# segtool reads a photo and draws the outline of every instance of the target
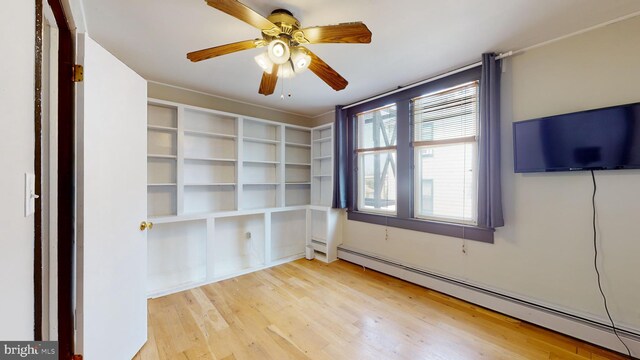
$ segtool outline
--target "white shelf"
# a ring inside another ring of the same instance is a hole
[[[325,177],[330,177],[333,175],[329,174],[320,174],[318,175],[313,175],[313,177],[320,177],[318,178]]]
[[[328,262],[327,259],[326,252],[325,254],[317,252],[314,255],[315,259],[316,259],[323,262]]]
[[[152,127],[169,128],[177,130],[177,111],[176,107],[172,106],[168,106],[157,104],[149,103],[147,109],[148,121],[148,125]]]
[[[260,183],[245,183],[242,185],[247,186],[276,186],[280,185],[280,183],[274,182],[264,182]]]
[[[267,139],[251,137],[243,137],[243,141],[250,142],[260,143],[273,144],[277,144],[281,142],[278,140],[271,139]]]
[[[330,136],[328,137],[326,137],[318,139],[313,140],[313,142],[317,143],[328,142],[326,141],[331,141],[332,137]]]
[[[286,183],[284,184],[286,185],[311,185],[311,182],[288,182]]]
[[[147,184],[147,186],[156,186],[160,187],[165,186],[175,186],[178,184],[174,183],[149,183],[151,184]]]
[[[257,160],[243,160],[243,163],[247,163],[262,164],[278,164],[281,162],[277,161]]]
[[[183,159],[190,161],[203,161],[222,162],[235,162],[238,160],[234,159],[218,158],[198,157],[186,157]]]
[[[312,159],[317,160],[327,160],[332,158],[332,155],[324,155],[326,156],[321,156],[315,157]]]
[[[177,131],[177,128],[164,126],[153,125],[149,125],[147,126],[148,130],[166,131],[170,131],[174,132]]]
[[[311,164],[309,163],[297,163],[289,162],[284,164],[287,166],[311,166]]]
[[[236,183],[186,183],[184,186],[226,186],[236,186]]]
[[[211,137],[217,138],[221,138],[234,139],[238,137],[236,135],[219,133],[195,130],[186,130],[185,128],[184,133],[188,135],[195,135]]]
[[[175,159],[178,157],[175,155],[171,155],[153,154],[148,154],[147,157],[150,158],[156,158],[171,159]]]
[[[209,218],[219,218],[241,216],[255,214],[274,213],[319,208],[316,206],[301,205],[297,206],[288,206],[256,209],[234,210],[226,211],[208,212],[194,213],[179,215],[169,215],[151,216],[149,219],[155,223],[171,223],[188,221],[205,220]],[[326,209],[326,207],[322,207],[322,209]]]
[[[326,254],[327,250],[327,246],[326,243],[321,243],[313,241],[312,240],[312,244],[311,244],[314,250],[319,251]]]
[[[307,148],[311,148],[311,145],[309,144],[298,143],[290,142],[286,142],[285,145],[295,147]]]

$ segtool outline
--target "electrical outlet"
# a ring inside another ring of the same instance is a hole
[[[251,239],[252,237],[252,236],[251,232],[246,232],[246,239]]]

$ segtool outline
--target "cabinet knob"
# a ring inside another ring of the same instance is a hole
[[[153,228],[153,224],[152,222],[142,221],[140,225],[140,230],[143,231],[149,229],[147,230],[151,230]]]

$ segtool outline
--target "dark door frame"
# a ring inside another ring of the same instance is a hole
[[[46,0],[52,10],[58,30],[59,37],[58,56],[58,122],[58,205],[57,209],[58,273],[58,287],[57,291],[58,309],[58,343],[59,359],[64,360],[73,359],[74,344],[73,272],[74,260],[75,218],[75,148],[74,89],[73,73],[75,57],[72,31],[69,26],[61,0]],[[36,304],[41,304],[42,298],[41,288],[36,288]],[[42,253],[41,248],[36,250],[36,256],[35,265],[42,261]],[[41,318],[36,317],[36,338],[42,335],[37,333],[41,328]],[[42,0],[35,0],[40,12],[37,22],[41,20]],[[40,135],[39,131],[36,135],[36,144],[40,143]],[[36,244],[40,244],[40,239],[36,237]],[[38,148],[36,152],[36,157],[40,157]],[[39,310],[36,305],[36,316]],[[37,72],[36,79],[41,75]],[[38,165],[35,170],[40,171]],[[42,40],[40,35],[40,44]]]
[[[34,82],[35,86],[34,91],[34,128],[35,132],[34,137],[35,142],[34,160],[35,188],[41,196],[42,194],[42,101],[42,97],[43,28],[43,7],[42,0],[35,0],[35,61]],[[42,279],[42,265],[43,261],[42,242],[42,200],[35,201],[34,228],[34,338],[37,342],[43,340],[42,326],[43,306]]]

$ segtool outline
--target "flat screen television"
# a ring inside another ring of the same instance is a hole
[[[533,119],[513,123],[514,157],[514,169],[515,173],[588,170],[629,169],[640,168],[640,103],[624,105]]]

